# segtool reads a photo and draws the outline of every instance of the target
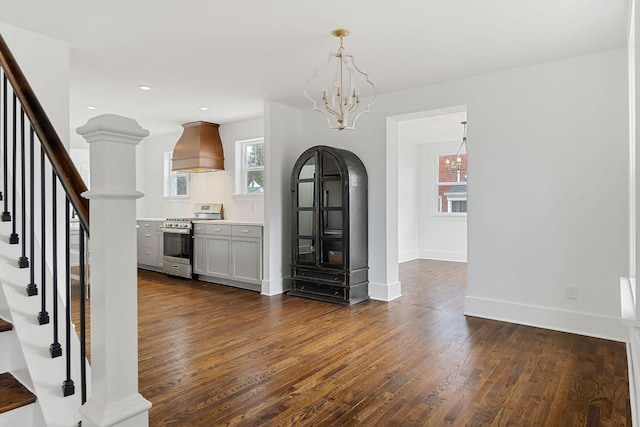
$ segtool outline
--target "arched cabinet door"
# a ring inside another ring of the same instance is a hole
[[[368,299],[368,267],[367,244],[368,240],[367,213],[367,174],[363,164],[356,155],[348,151],[325,146],[315,146],[302,153],[294,166],[291,177],[292,205],[291,289],[288,294],[351,305]]]

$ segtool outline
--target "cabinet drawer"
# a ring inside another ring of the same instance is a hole
[[[231,234],[231,227],[230,225],[218,224],[206,224],[205,227],[205,233],[211,235],[223,235],[230,236]]]
[[[157,248],[158,244],[158,233],[154,230],[139,228],[137,231],[137,239],[138,247]]]
[[[137,262],[138,264],[154,266],[158,263],[158,249],[155,247],[138,247],[137,252]]]
[[[253,237],[262,238],[262,226],[236,225],[232,225],[232,235],[236,237]]]
[[[346,275],[339,273],[328,273],[316,271],[297,268],[294,268],[294,278],[299,278],[309,280],[315,280],[332,283],[336,285],[346,285]]]
[[[201,223],[194,223],[193,226],[193,233],[196,234],[205,234],[206,232],[206,225]]]
[[[344,288],[331,286],[325,286],[312,284],[305,282],[297,281],[293,281],[293,291],[297,291],[309,294],[313,294],[321,296],[326,296],[346,300],[347,296],[348,288]]]
[[[149,231],[151,232],[160,231],[160,227],[162,226],[162,222],[156,221],[137,221],[138,229],[138,231],[143,230]]]

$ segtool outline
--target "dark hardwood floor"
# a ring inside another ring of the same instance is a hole
[[[622,343],[463,316],[466,281],[466,264],[421,260],[401,264],[400,271],[404,297],[389,303],[370,301],[348,307],[288,296],[265,297],[253,292],[196,281],[181,280],[146,271],[139,271],[139,386],[141,394],[154,403],[150,411],[150,426],[413,426],[631,426],[625,347]]]

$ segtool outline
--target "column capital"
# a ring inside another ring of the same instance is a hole
[[[148,130],[141,127],[136,120],[129,118],[113,114],[105,114],[91,118],[85,125],[76,129],[77,133],[85,138],[88,143],[100,141],[107,141],[134,144],[138,144],[142,139],[150,134]]]

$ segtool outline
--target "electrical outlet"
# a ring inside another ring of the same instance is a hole
[[[566,298],[571,299],[577,299],[578,297],[578,286],[576,285],[568,284],[566,290]]]

